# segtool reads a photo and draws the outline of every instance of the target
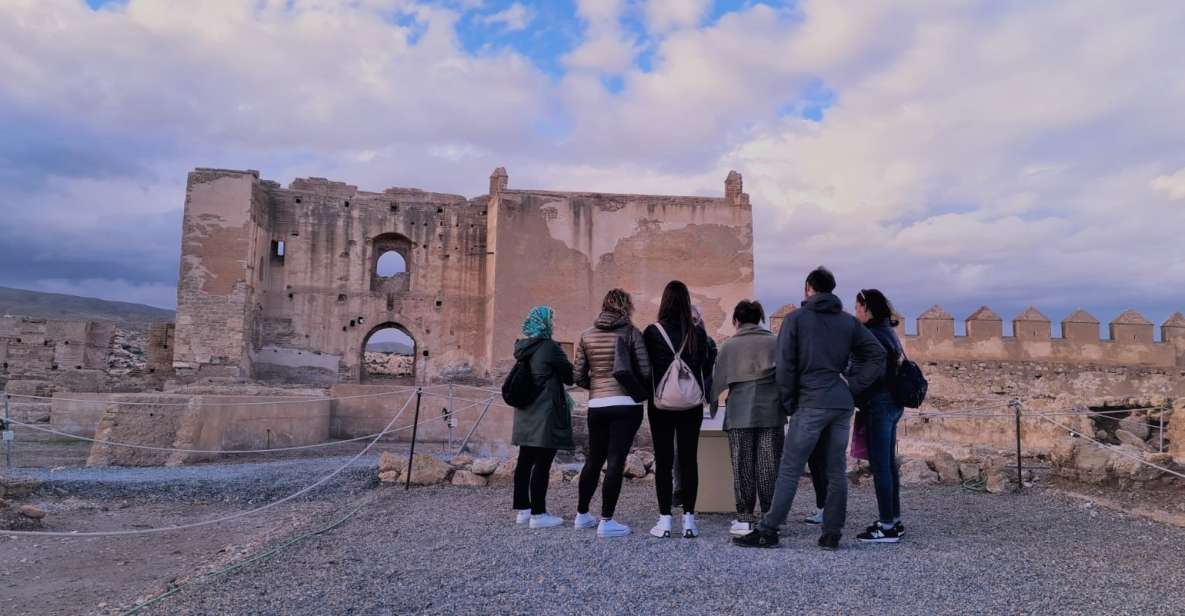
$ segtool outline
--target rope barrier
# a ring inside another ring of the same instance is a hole
[[[373,448],[382,436],[388,433],[411,428],[418,424],[398,429],[391,429],[398,417],[393,417],[383,430],[360,451],[345,463],[308,486],[289,495],[256,508],[204,521],[186,524],[144,529],[109,531],[70,532],[54,531],[4,531],[0,534],[12,536],[61,537],[98,537],[123,536],[169,532],[208,526],[249,516],[269,509],[302,496],[322,485],[345,470]],[[409,399],[400,411],[401,414],[409,407],[413,399]]]
[[[422,390],[425,396],[443,398],[442,394],[429,392],[430,387],[445,387],[449,385],[438,384],[419,387],[408,385],[399,386],[392,390],[367,393],[358,393],[351,396],[331,396],[316,398],[293,398],[260,402],[243,402],[229,403],[212,400],[203,404],[195,404],[191,402],[171,403],[139,402],[135,400],[122,400],[67,398],[52,396],[34,396],[30,393],[4,393],[8,398],[22,398],[36,400],[50,400],[50,402],[66,402],[80,404],[117,404],[125,406],[159,406],[164,409],[173,406],[184,406],[184,408],[203,408],[203,406],[224,406],[230,404],[237,406],[265,406],[269,405],[317,402],[335,402],[335,400],[352,400],[382,397],[397,393],[414,393],[417,389]],[[232,393],[147,392],[156,396],[237,396]],[[103,396],[117,396],[130,392],[105,392]],[[481,387],[473,387],[473,389],[489,392]],[[249,392],[238,396],[253,396]],[[265,396],[276,396],[276,394],[265,394]]]
[[[15,420],[9,420],[13,425],[38,431],[102,445],[152,451],[204,454],[257,454],[286,451],[304,450],[328,447],[364,440],[384,435],[382,432],[332,442],[264,449],[232,450],[210,450],[162,447],[119,442],[97,439],[68,433]],[[486,402],[486,400],[480,400],[454,410],[440,417],[449,417],[463,411]],[[395,417],[396,421],[407,408],[406,404]],[[391,431],[405,430],[409,426],[405,426]]]
[[[1042,417],[1047,421],[1068,432],[1075,437],[1082,438],[1113,453],[1135,460],[1143,464],[1180,478],[1185,479],[1185,473],[1181,473],[1146,460],[1139,456],[1134,455],[1127,452],[1121,448],[1113,447],[1084,434],[1079,431],[1064,425],[1047,417]]]

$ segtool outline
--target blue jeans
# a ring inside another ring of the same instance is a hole
[[[899,467],[896,462],[897,425],[905,410],[893,401],[889,394],[881,393],[872,398],[861,411],[866,414],[866,430],[869,459],[878,507],[880,521],[887,524],[900,518],[900,488]]]
[[[827,486],[823,517],[823,532],[829,534],[840,534],[846,521],[847,487],[846,459],[853,409],[830,409],[800,408],[790,419],[770,509],[759,523],[759,529],[775,531],[787,518],[797,491],[799,481],[810,456],[822,440],[825,449]]]

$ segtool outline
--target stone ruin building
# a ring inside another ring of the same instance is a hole
[[[189,175],[186,193],[176,322],[152,325],[137,356],[128,361],[122,334],[109,323],[0,317],[0,378],[9,393],[52,397],[14,401],[17,419],[44,421],[75,434],[174,447],[215,450],[304,444],[377,432],[412,394],[368,377],[366,365],[389,361],[366,357],[367,342],[380,330],[395,328],[410,337],[412,355],[399,357],[393,372],[407,375],[399,384],[446,388],[458,400],[481,401],[507,367],[522,317],[531,306],[547,302],[557,310],[556,339],[569,350],[597,313],[603,292],[617,285],[634,293],[640,323],[653,317],[664,284],[675,277],[687,282],[713,336],[720,340],[732,333],[728,317],[735,301],[753,296],[752,207],[736,171],[726,178],[723,198],[660,196],[512,189],[505,169],[490,176],[489,194],[473,198],[401,188],[372,192],[320,178],[296,179],[285,188],[250,171],[198,169]],[[1022,398],[1030,411],[1075,408],[1124,411],[1165,426],[1138,432],[1149,456],[1167,456],[1185,465],[1185,421],[1170,422],[1171,408],[1185,406],[1185,317],[1178,312],[1159,328],[1132,310],[1113,318],[1103,339],[1098,320],[1082,309],[1063,319],[1057,336],[1050,319],[1032,307],[1013,319],[1012,336],[1003,335],[1003,317],[985,307],[966,318],[964,335],[957,335],[954,317],[937,306],[917,317],[916,333],[902,338],[931,380],[930,409],[965,409]],[[1011,447],[1013,432],[1000,419],[935,420],[911,417],[902,432],[912,443],[961,450]],[[1034,418],[1025,420],[1026,449],[1053,456],[1066,431]],[[93,463],[153,464],[197,459],[95,446]],[[503,448],[510,432],[509,413],[490,413],[473,438]],[[473,426],[474,415],[422,426],[419,438],[442,441]],[[1076,429],[1139,449],[1139,445],[1111,423],[1074,418]],[[120,412],[129,401],[156,418],[148,425]],[[379,267],[391,255],[400,266],[393,274]],[[770,315],[775,330],[793,305]]]
[[[678,277],[690,284],[713,332],[723,336],[730,306],[753,293],[752,210],[738,173],[728,175],[724,198],[655,196],[511,189],[506,171],[500,168],[491,175],[489,194],[474,199],[398,187],[375,193],[319,178],[297,179],[285,188],[252,172],[200,169],[189,174],[172,364],[179,377],[211,377],[322,385],[363,382],[362,357],[369,336],[388,326],[404,331],[415,343],[414,381],[488,383],[510,355],[523,316],[535,304],[550,304],[558,311],[556,339],[569,348],[596,315],[602,295],[616,285],[634,292],[640,314],[654,313],[665,282]],[[391,251],[400,256],[406,270],[384,278],[378,270],[379,259]]]

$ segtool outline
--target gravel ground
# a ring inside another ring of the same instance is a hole
[[[274,500],[301,489],[349,461],[352,455],[290,460],[261,463],[213,464],[172,467],[84,467],[53,470],[20,468],[4,472],[9,477],[42,480],[41,492],[82,498],[101,499],[129,498],[147,501],[179,501],[210,500],[251,503]],[[311,496],[319,498],[332,491],[355,491],[372,485],[377,481],[376,472],[379,454],[369,454],[360,458],[325,485],[318,488]]]
[[[260,614],[518,613],[641,614],[755,613],[950,614],[1048,613],[1071,614],[1180,614],[1185,601],[1185,530],[1100,508],[1047,490],[1031,490],[1022,495],[991,496],[942,487],[912,489],[904,495],[909,535],[901,545],[857,545],[849,539],[875,511],[870,488],[853,489],[848,534],[843,550],[829,554],[814,547],[817,531],[793,521],[783,533],[783,546],[773,550],[744,550],[728,544],[727,516],[703,516],[701,539],[657,540],[644,534],[654,519],[653,487],[627,484],[617,516],[636,530],[629,538],[597,540],[592,532],[565,527],[534,532],[510,523],[509,489],[422,488],[410,492],[384,487],[374,501],[343,526],[289,548],[272,559],[223,577],[201,579],[146,611],[157,614],[255,613]],[[566,484],[551,491],[552,510],[572,520],[575,488]],[[798,506],[807,506],[811,489],[804,486]]]

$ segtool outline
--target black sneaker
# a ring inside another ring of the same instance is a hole
[[[884,528],[878,523],[874,523],[863,532],[856,536],[858,540],[865,543],[898,543],[902,535],[896,526],[889,528]]]
[[[906,532],[905,527],[902,522],[898,521],[895,524],[895,529],[897,532],[899,537],[904,537]]]
[[[769,548],[777,547],[779,540],[777,531],[769,531],[759,528],[743,536],[733,537],[731,542],[740,547]]]
[[[822,549],[830,551],[838,550],[841,537],[839,534],[825,533],[818,539],[818,544]]]

